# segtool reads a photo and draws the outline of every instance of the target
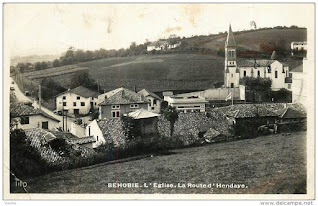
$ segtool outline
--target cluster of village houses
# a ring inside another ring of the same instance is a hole
[[[148,52],[155,51],[165,51],[177,48],[178,47],[181,45],[181,41],[174,35],[172,35],[167,39],[161,40],[153,42],[152,42],[147,46],[147,50]]]
[[[56,96],[56,111],[63,111],[67,110],[69,114],[80,115],[88,115],[92,109],[98,112],[98,118],[90,122],[86,127],[85,135],[77,139],[72,136],[72,141],[84,146],[92,148],[96,147],[105,141],[106,136],[103,133],[103,128],[109,119],[118,119],[124,116],[128,116],[138,121],[146,120],[150,127],[156,127],[152,120],[158,118],[161,114],[161,104],[164,100],[170,105],[174,107],[180,112],[187,113],[196,112],[205,113],[207,104],[214,101],[245,100],[245,87],[241,85],[239,80],[244,77],[269,77],[272,81],[272,90],[278,90],[282,88],[292,91],[293,103],[299,103],[303,104],[307,101],[305,75],[308,68],[308,63],[305,58],[302,64],[291,71],[288,65],[275,59],[249,60],[240,60],[236,58],[236,44],[232,30],[230,25],[225,45],[224,87],[220,88],[213,88],[201,91],[179,94],[175,94],[170,91],[163,92],[162,98],[147,89],[143,89],[137,92],[122,87],[100,94],[82,86],[68,90]],[[41,128],[49,131],[59,127],[59,120],[41,110],[22,103],[18,103],[10,106],[10,112],[13,117],[19,119],[15,128],[21,128],[27,130],[34,128]],[[274,112],[267,112],[266,115],[282,121],[303,121],[306,117],[304,113],[300,112],[293,108],[285,106]],[[235,104],[227,107],[230,108],[226,113],[227,117],[232,117],[236,121],[258,115],[262,115],[260,110],[253,112],[254,105],[246,105],[244,106]],[[76,131],[72,131],[72,126],[70,132],[76,135]]]

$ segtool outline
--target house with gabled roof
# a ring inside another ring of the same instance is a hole
[[[161,109],[161,104],[162,100],[159,96],[152,92],[146,89],[144,89],[138,92],[138,94],[140,94],[145,97],[145,98],[149,100],[148,109],[148,111],[158,113],[160,113]]]
[[[15,129],[26,129],[37,128],[41,128],[49,130],[52,130],[59,127],[59,120],[46,113],[42,110],[38,109],[34,109],[33,107],[20,102],[10,103],[10,116],[12,121],[15,122]]]
[[[136,110],[141,109],[148,109],[148,105],[150,102],[142,95],[128,89],[124,88],[119,88],[114,90],[101,95],[100,94],[99,101],[99,119],[104,119],[119,118],[123,115]]]
[[[78,87],[71,89],[68,90],[56,96],[56,110],[58,111],[67,110],[69,114],[70,113],[76,115],[85,115],[89,113],[89,112],[93,110],[98,109],[97,100],[99,93],[87,88],[82,86],[78,86]]]

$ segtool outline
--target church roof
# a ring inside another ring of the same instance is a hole
[[[266,67],[270,65],[274,62],[277,60],[272,60],[264,59],[260,60],[248,59],[238,59],[237,62],[238,67]]]
[[[227,37],[225,45],[226,43],[226,46],[236,46],[236,45],[233,34],[231,27],[231,24],[229,27],[229,31]]]

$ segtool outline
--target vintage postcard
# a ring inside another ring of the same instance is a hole
[[[3,187],[5,200],[76,199],[265,199],[313,200],[315,192],[315,104],[315,3],[307,3],[119,3],[8,3],[3,4],[3,82],[4,87],[3,100],[4,109],[3,124]]]

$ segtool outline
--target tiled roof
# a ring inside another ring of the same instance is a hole
[[[97,92],[82,86],[78,86],[78,87],[66,91],[57,95],[58,96],[62,95],[68,92],[77,94],[78,95],[86,98],[93,97],[98,97],[99,93]]]
[[[303,61],[301,60],[290,60],[286,61],[283,61],[284,64],[288,65],[289,69],[289,71],[293,71],[294,70],[299,66],[303,64]]]
[[[50,132],[57,138],[70,139],[74,138],[78,138],[78,137],[69,132],[52,131],[50,131]]]
[[[157,99],[162,100],[160,97],[152,92],[145,89],[142,90],[137,93],[140,94],[146,97],[147,96],[151,96]]]
[[[292,72],[303,72],[303,64],[300,65],[291,71]]]
[[[261,60],[247,59],[238,59],[237,62],[238,67],[266,67],[270,65],[274,62],[277,60],[269,60],[265,59]]]
[[[35,115],[41,115],[48,118],[58,122],[60,122],[61,121],[55,118],[43,111],[38,109],[35,109],[32,107],[20,102],[16,102],[14,103],[10,103],[10,113],[12,116],[13,117],[30,116]]]
[[[122,104],[147,103],[149,103],[143,96],[132,91],[124,88],[121,88],[121,89],[117,91],[118,92],[109,97],[108,96],[98,105],[107,105]]]
[[[128,116],[133,118],[136,119],[144,119],[148,118],[157,117],[161,115],[156,113],[150,112],[148,110],[140,109],[138,110],[137,110],[133,112],[128,113]]]
[[[81,144],[79,145],[84,144],[96,142],[95,138],[93,136],[89,136],[87,137],[75,138],[71,138],[67,140],[69,142],[75,144]]]
[[[286,108],[285,108],[278,111],[280,117],[284,119],[301,118],[306,118],[306,114],[303,112],[302,112],[290,107]]]
[[[267,107],[263,105],[245,104],[240,104],[238,105],[232,105],[227,107],[221,108],[219,109],[222,110],[223,110],[225,116],[236,118],[249,118],[258,116],[263,117],[277,117],[278,115],[274,110],[266,108]]]

